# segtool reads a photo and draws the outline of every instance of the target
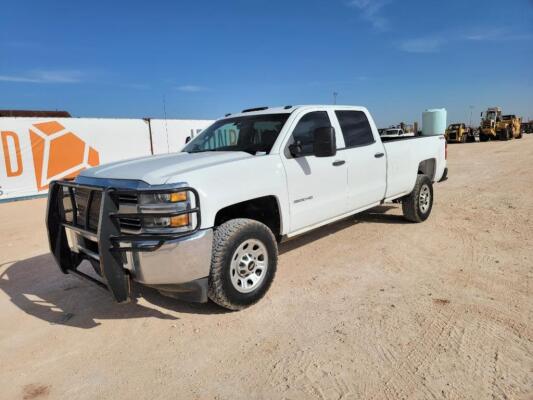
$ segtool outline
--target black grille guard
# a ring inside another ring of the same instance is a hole
[[[118,303],[130,301],[131,295],[130,275],[124,268],[126,251],[154,251],[158,249],[167,241],[190,235],[198,231],[201,224],[199,196],[197,191],[190,187],[165,185],[159,189],[157,187],[130,189],[94,186],[67,181],[55,181],[50,184],[49,189],[46,222],[50,249],[62,272],[74,274],[110,291]],[[194,207],[171,213],[119,213],[119,195],[131,194],[172,193],[186,190],[194,196]],[[185,214],[196,214],[196,222],[192,229],[182,233],[162,234],[123,234],[120,229],[119,218],[144,217],[170,217]],[[71,251],[68,241],[66,232],[67,228],[87,236],[96,237],[98,244],[100,274],[104,282],[102,282],[78,270],[78,266],[87,256]],[[86,212],[83,221],[79,221],[76,202],[74,192],[76,188],[90,190],[85,210],[90,210],[95,192],[100,192],[101,198],[98,223],[98,227],[96,231],[89,229],[89,211]],[[71,210],[65,210],[64,201],[66,197],[70,198]],[[72,221],[67,221],[66,212],[72,212]]]

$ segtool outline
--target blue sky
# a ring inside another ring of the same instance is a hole
[[[533,118],[533,0],[491,0],[405,0],[205,1],[11,1],[3,3],[0,15],[0,109],[64,109],[76,116],[126,117],[163,116],[164,98],[168,118],[214,118],[252,106],[269,105],[333,103],[333,91],[338,92],[338,103],[368,106],[380,126],[405,121],[420,120],[421,110],[434,107],[447,107],[450,121],[468,121],[472,104],[474,120],[479,120],[479,113],[488,106],[499,105],[506,111]]]

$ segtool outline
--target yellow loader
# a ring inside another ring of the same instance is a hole
[[[507,140],[515,138],[521,138],[522,136],[520,126],[522,120],[514,115],[506,115],[502,116],[502,110],[498,107],[490,107],[486,112],[481,114],[482,119],[479,130],[479,138],[482,142],[496,139],[503,140]]]
[[[463,123],[456,123],[449,125],[445,132],[445,137],[448,143],[449,142],[463,143],[468,142],[475,141],[475,137],[473,133],[473,129],[467,126]]]

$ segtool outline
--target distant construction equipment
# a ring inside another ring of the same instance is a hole
[[[486,113],[481,113],[481,121],[479,133],[479,138],[482,142],[487,141],[492,139],[505,140],[516,138],[518,139],[522,137],[521,126],[521,119],[514,114],[504,115],[499,107],[492,107],[487,109]]]
[[[465,123],[455,123],[449,125],[445,133],[445,137],[448,142],[458,142],[456,143],[475,142],[474,128],[468,127]]]

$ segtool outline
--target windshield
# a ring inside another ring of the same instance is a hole
[[[211,151],[244,151],[255,155],[257,153],[269,153],[280,132],[288,118],[290,114],[284,113],[282,114],[265,114],[261,115],[237,117],[224,119],[216,122],[201,133],[183,149],[184,152],[193,153]]]
[[[486,119],[493,120],[497,119],[496,118],[496,112],[494,111],[488,111],[486,114]]]
[[[449,126],[449,129],[456,129],[460,128],[460,125],[458,124],[453,124]]]

